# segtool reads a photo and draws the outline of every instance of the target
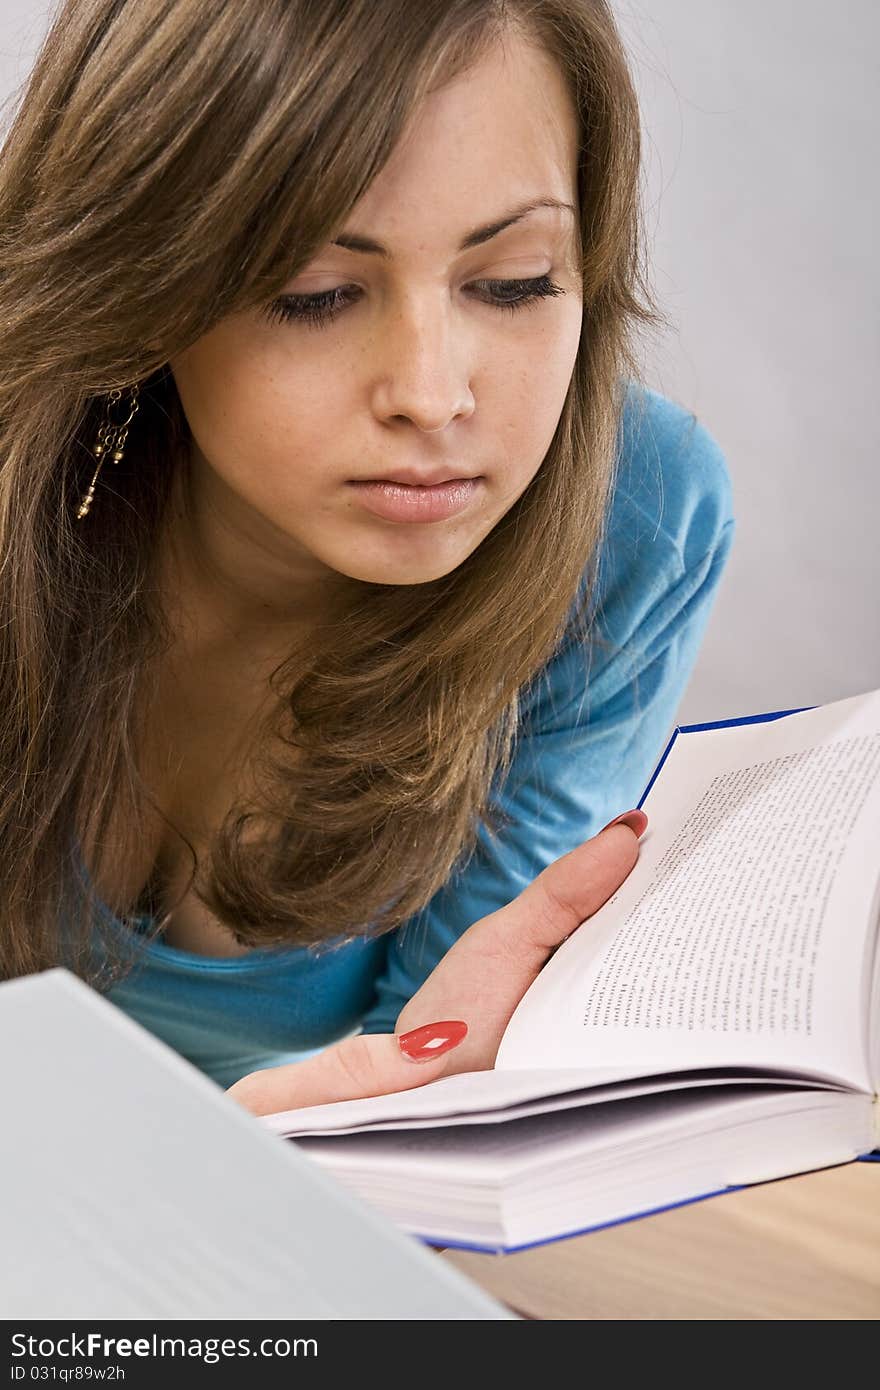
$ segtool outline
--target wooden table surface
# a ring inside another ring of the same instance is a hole
[[[607,1229],[512,1254],[492,1255],[446,1249],[439,1255],[518,1312],[542,1319],[772,1319],[875,1319],[880,1317],[880,1163],[852,1163],[731,1193]]]

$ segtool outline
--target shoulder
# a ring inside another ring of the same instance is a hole
[[[663,657],[684,679],[724,571],[733,541],[734,519],[731,483],[724,453],[708,429],[690,411],[643,385],[630,383],[627,388],[619,424],[615,481],[598,556],[598,575],[591,565],[586,571],[560,647],[543,671],[543,683],[583,693],[588,674],[594,704],[619,694],[642,671]],[[577,611],[587,611],[591,618],[587,645]]]
[[[540,730],[566,726],[589,715],[594,726],[603,705],[612,710],[611,722],[626,727],[637,701],[642,711],[653,699],[655,729],[644,719],[644,737],[660,736],[672,718],[732,547],[734,523],[731,483],[724,454],[708,429],[683,407],[641,384],[628,384],[619,422],[615,481],[598,556],[598,574],[588,565],[559,647],[523,695],[522,706]],[[585,612],[591,617],[587,635],[580,620]]]
[[[627,386],[618,432],[616,477],[605,536],[606,568],[627,560],[664,572],[671,578],[699,566],[728,538],[733,526],[733,503],[731,481],[724,453],[708,429],[691,412],[643,384],[631,382]]]

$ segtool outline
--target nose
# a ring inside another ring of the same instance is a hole
[[[453,420],[469,418],[475,408],[466,361],[466,344],[456,337],[450,308],[438,295],[429,303],[429,296],[416,297],[396,310],[382,331],[381,344],[371,353],[373,376],[371,388],[373,412],[383,422],[407,420],[425,434],[444,430]]]

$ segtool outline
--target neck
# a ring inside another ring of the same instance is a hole
[[[158,584],[176,628],[187,634],[195,649],[233,647],[251,652],[280,650],[297,643],[336,614],[344,585],[343,579],[245,504],[202,460],[195,449],[190,464],[177,468],[157,554]]]

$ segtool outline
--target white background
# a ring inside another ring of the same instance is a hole
[[[694,410],[725,451],[733,478],[738,534],[694,676],[679,715],[695,720],[821,703],[880,686],[880,371],[880,300],[877,265],[880,56],[880,4],[863,0],[615,0],[614,8],[632,58],[643,112],[647,222],[651,236],[654,286],[677,331],[649,348],[646,375],[650,384]]]
[[[655,289],[674,331],[644,344],[647,382],[694,411],[722,446],[733,474],[738,536],[694,675],[678,714],[683,722],[826,702],[880,686],[880,427],[880,300],[877,269],[880,4],[866,0],[611,0],[632,60],[643,113],[645,202]],[[0,0],[0,97],[7,118],[44,32],[49,7],[41,0]]]

